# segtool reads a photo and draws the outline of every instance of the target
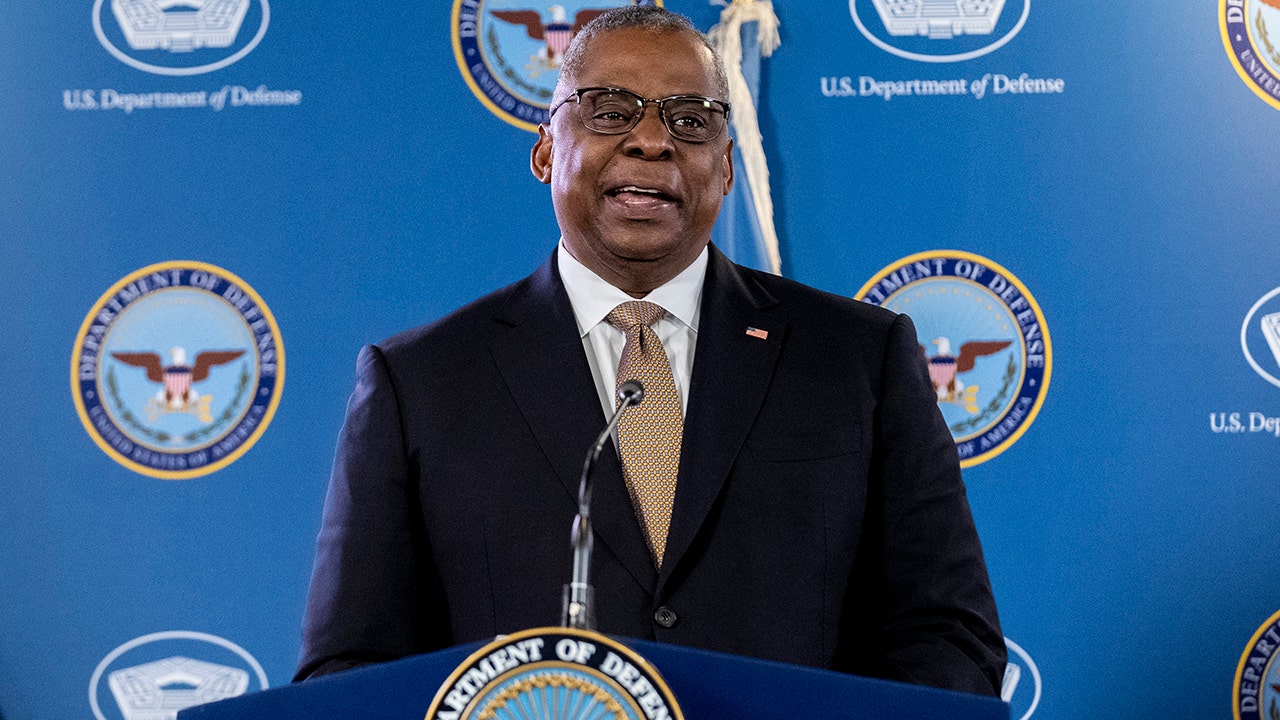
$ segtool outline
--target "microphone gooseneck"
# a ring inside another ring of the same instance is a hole
[[[625,410],[640,403],[645,395],[643,385],[637,380],[631,379],[620,384],[617,393],[617,407],[585,458],[580,478],[578,497],[578,512],[573,521],[571,540],[574,552],[571,581],[565,588],[562,623],[564,627],[593,630],[595,623],[593,597],[594,593],[589,581],[589,570],[594,541],[590,521],[591,486],[590,482],[591,472],[598,457]]]

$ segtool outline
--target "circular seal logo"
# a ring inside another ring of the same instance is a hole
[[[1280,109],[1280,0],[1219,0],[1218,16],[1222,40],[1233,66],[1241,78],[1256,94],[1275,108]]]
[[[940,2],[904,2],[900,0],[849,0],[849,7],[855,25],[868,40],[886,52],[915,61],[942,63],[969,60],[995,51],[1013,39],[1025,25],[1030,9],[1030,0],[955,0]]]
[[[454,671],[437,692],[425,720],[485,720],[491,718],[531,717],[548,718],[599,718],[603,720],[682,720],[683,716],[669,689],[658,673],[633,651],[597,633],[569,628],[539,628],[501,637],[476,652]]]
[[[1249,310],[1242,325],[1240,337],[1242,349],[1247,362],[1259,375],[1272,384],[1280,388],[1280,286],[1260,298]]]
[[[1006,637],[1004,641],[1008,652],[1008,661],[1002,684],[1001,699],[1010,704],[1010,717],[1019,720],[1027,720],[1032,717],[1040,701],[1042,692],[1042,682],[1040,673],[1036,664],[1029,654],[1018,644]]]
[[[626,2],[618,0],[592,0],[551,5],[545,13],[537,8],[543,7],[527,0],[454,0],[451,25],[453,49],[459,70],[475,96],[492,112],[505,121],[535,133],[539,124],[547,121],[550,101],[557,81],[562,56],[574,36],[587,22],[610,9],[633,4],[663,6],[661,0]]]
[[[988,259],[964,251],[928,251],[904,258],[879,271],[857,294],[857,299],[913,317],[940,407],[956,442],[962,468],[979,464],[1003,452],[1027,430],[1041,408],[1049,382],[1052,367],[1050,338],[1043,314],[1027,288],[1006,269]]]
[[[1233,689],[1233,720],[1272,720],[1280,716],[1280,663],[1275,661],[1280,654],[1280,611],[1268,619],[1252,636],[1241,657],[1236,671]]]
[[[96,720],[133,720],[137,718],[172,718],[181,710],[192,706],[239,696],[251,690],[263,690],[268,688],[267,677],[260,663],[242,647],[218,636],[194,631],[166,631],[135,638],[114,649],[95,668],[89,683],[89,702]]]
[[[92,13],[93,28],[98,40],[108,52],[122,62],[137,69],[160,75],[183,76],[203,74],[224,68],[238,61],[253,51],[265,35],[270,19],[268,0],[95,0]]]
[[[278,326],[266,305],[253,289],[233,274],[207,263],[174,260],[145,267],[117,282],[97,302],[85,318],[75,342],[71,366],[72,395],[83,425],[102,450],[125,467],[148,476],[166,479],[184,479],[210,474],[242,456],[265,431],[278,405],[284,381],[284,351]]]

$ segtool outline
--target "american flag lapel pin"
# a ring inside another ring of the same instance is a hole
[[[768,338],[768,331],[749,326],[746,330],[746,335],[759,339],[764,340]]]

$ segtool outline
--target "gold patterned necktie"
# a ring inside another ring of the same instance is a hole
[[[618,369],[616,387],[631,379],[639,380],[644,386],[643,402],[623,413],[618,425],[617,434],[625,481],[656,565],[661,568],[675,494],[683,430],[682,407],[665,349],[651,326],[667,314],[661,306],[646,301],[631,301],[619,305],[606,316],[606,321],[623,331],[626,337]]]

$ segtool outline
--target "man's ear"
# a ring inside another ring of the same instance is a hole
[[[723,194],[727,196],[732,189],[734,182],[733,149],[734,145],[731,138],[727,144],[724,155],[723,175],[724,179],[724,187]]]
[[[539,124],[538,129],[538,139],[532,148],[530,166],[532,173],[540,182],[548,185],[551,181],[552,153],[552,136],[547,124]]]

